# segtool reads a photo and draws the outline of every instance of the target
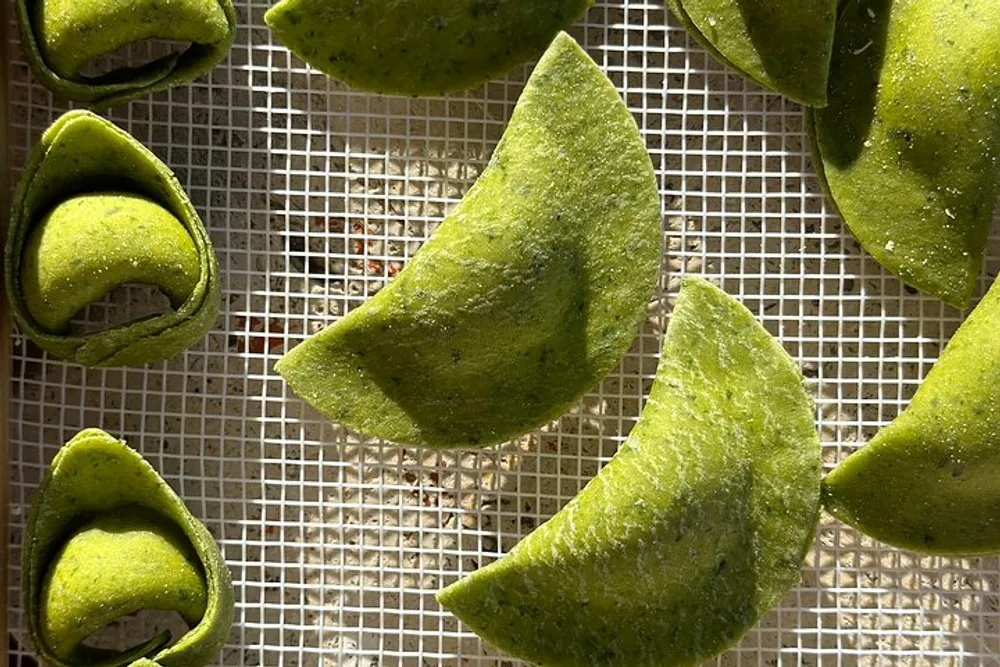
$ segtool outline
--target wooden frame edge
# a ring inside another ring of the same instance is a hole
[[[9,518],[10,514],[10,422],[11,408],[10,404],[12,337],[12,324],[6,299],[0,292],[0,398],[0,540],[2,544],[0,563],[0,638],[0,666],[11,665],[9,651],[11,639],[8,623],[9,606],[10,544]],[[0,213],[0,237],[5,241],[9,216],[10,178],[9,114],[10,110],[9,67],[10,50],[15,47],[11,41],[10,19],[12,15],[10,0],[0,0],[0,42],[3,46],[0,50]]]

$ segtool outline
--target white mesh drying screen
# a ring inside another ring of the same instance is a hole
[[[898,414],[960,320],[960,313],[903,287],[863,253],[825,203],[808,158],[799,107],[724,70],[656,2],[600,1],[572,31],[620,90],[641,127],[658,174],[663,203],[666,256],[660,294],[630,354],[607,379],[561,420],[512,444],[477,451],[437,452],[368,441],[327,422],[286,390],[271,368],[281,353],[356,306],[390,280],[474,180],[500,136],[528,72],[527,66],[479,89],[441,99],[384,98],[351,91],[307,68],[272,40],[262,20],[267,2],[240,0],[238,35],[229,59],[202,80],[114,110],[110,115],[174,169],[209,228],[225,279],[222,312],[213,333],[178,359],[138,370],[87,370],[49,358],[19,335],[13,338],[10,587],[15,667],[34,665],[22,632],[19,598],[21,532],[32,493],[57,447],[83,427],[99,426],[127,440],[147,457],[216,536],[234,575],[237,605],[234,630],[219,665],[510,665],[434,603],[435,590],[503,553],[570,499],[614,452],[634,423],[651,382],[672,294],[683,273],[707,275],[744,302],[802,365],[815,393],[827,469]],[[994,665],[1000,663],[1000,560],[921,558],[883,547],[824,517],[799,585],[720,665]],[[12,166],[16,175],[37,137],[64,108],[32,79],[15,40],[10,46]],[[980,295],[1000,264],[1000,246],[994,237]],[[89,318],[122,317],[121,307],[94,307]]]

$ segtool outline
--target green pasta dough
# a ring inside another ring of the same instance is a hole
[[[374,92],[413,95],[432,95],[474,87],[541,53],[559,31],[581,17],[594,0],[388,0],[360,3],[355,0],[281,0],[264,17],[276,37],[299,57],[322,72],[353,87]]]
[[[959,328],[903,413],[876,434],[874,439],[845,460],[824,479],[824,505],[831,514],[882,542],[916,551],[946,555],[974,555],[1000,552],[1000,355],[1000,283],[995,283],[986,296]]]
[[[147,198],[130,194],[100,193],[77,196],[63,201],[33,227],[23,251],[21,274],[26,307],[32,318],[46,331],[62,331],[69,325],[71,318],[88,304],[96,301],[120,284],[142,282],[160,285],[176,307],[180,307],[195,289],[201,269],[197,249],[183,224],[166,209]]]
[[[38,0],[17,0],[16,5],[22,45],[28,62],[39,81],[55,94],[66,99],[90,103],[94,107],[110,107],[149,93],[192,80],[208,71],[226,56],[235,35],[236,15],[231,0]],[[151,39],[168,40],[188,45],[185,50],[165,55],[141,66],[119,69],[93,77],[84,75],[85,66],[130,45]]]
[[[157,473],[139,454],[99,429],[88,429],[75,436],[56,455],[39,489],[28,518],[22,561],[22,602],[28,629],[38,655],[52,667],[117,666],[199,667],[212,661],[225,643],[232,623],[234,602],[230,573],[213,538]],[[119,653],[86,645],[86,638],[119,618],[144,609],[177,611],[192,628],[169,647],[170,633],[163,633]]]
[[[182,532],[163,521],[158,514],[129,506],[99,515],[74,533],[55,555],[43,581],[39,609],[39,622],[42,640],[60,660],[72,662],[80,645],[90,636],[115,619],[143,609],[177,610],[189,625],[195,626],[204,615],[207,604],[206,584],[192,546]]]
[[[813,140],[813,160],[825,187],[848,227],[865,249],[884,267],[915,288],[961,309],[968,306],[981,266],[998,191],[1000,136],[1000,5],[993,0],[939,2],[928,0],[850,0],[840,16],[829,84],[829,106],[806,117]]]
[[[660,261],[660,203],[650,160],[634,121],[612,85],[576,43],[564,33],[555,39],[530,78],[502,139],[483,174],[404,270],[372,299],[286,354],[275,367],[294,391],[329,417],[364,433],[403,443],[447,447],[496,443],[515,437],[558,417],[611,370],[630,346],[655,285]]]
[[[88,366],[122,366],[137,365],[173,357],[204,336],[216,320],[220,302],[218,267],[206,230],[191,203],[170,170],[134,138],[107,121],[87,111],[72,111],[62,116],[46,132],[30,156],[15,196],[5,251],[4,267],[7,295],[15,318],[22,332],[51,354]],[[133,283],[155,284],[170,298],[173,311],[87,334],[75,334],[68,323],[88,304],[98,301],[115,287]]]
[[[816,526],[820,488],[820,448],[809,397],[796,364],[742,305],[704,280],[685,280],[670,322],[656,379],[639,421],[614,458],[561,511],[521,541],[509,554],[438,592],[438,601],[492,645],[534,664],[550,666],[619,665],[623,667],[694,666],[737,642],[799,579],[801,564]]]
[[[824,107],[827,97],[827,78],[833,44],[836,19],[837,0],[665,0],[671,11],[687,29],[714,57],[765,87],[781,93],[793,100],[811,106]]]

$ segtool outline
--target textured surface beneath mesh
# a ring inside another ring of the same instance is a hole
[[[659,294],[631,351],[614,372],[562,419],[511,444],[477,451],[436,452],[369,441],[327,422],[287,391],[270,369],[283,352],[364,301],[394,276],[478,175],[498,140],[529,70],[525,67],[474,91],[439,99],[386,98],[350,91],[309,69],[272,41],[262,21],[265,2],[237,2],[240,26],[230,58],[206,78],[115,110],[110,115],[173,168],[204,218],[219,257],[224,283],[223,310],[211,335],[180,358],[138,370],[88,370],[51,359],[16,334],[13,344],[10,585],[10,621],[17,644],[10,665],[35,665],[25,645],[19,604],[20,542],[30,497],[56,448],[83,427],[98,426],[126,439],[151,461],[216,536],[235,579],[237,607],[233,632],[219,665],[510,665],[434,603],[437,588],[498,557],[568,501],[608,460],[634,424],[655,372],[660,341],[681,275],[703,274],[743,301],[802,366],[815,395],[827,469],[899,413],[961,319],[961,313],[903,287],[862,252],[824,200],[809,163],[800,107],[746,83],[709,57],[658,4],[614,0],[598,3],[572,31],[624,95],[646,139],[663,195],[665,261]],[[735,648],[717,659],[721,665],[992,665],[1000,663],[1000,559],[919,557],[883,547],[824,517],[798,586]],[[64,108],[33,81],[15,42],[10,45],[11,157],[15,175],[42,131]],[[88,309],[88,322],[119,322],[141,312],[150,292],[136,286]],[[160,620],[149,615],[125,621],[103,635],[110,643],[153,630]],[[993,237],[978,296],[1000,267],[1000,239]],[[155,44],[118,57],[144,58]]]

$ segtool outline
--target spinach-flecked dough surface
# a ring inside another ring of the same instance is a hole
[[[610,82],[575,42],[564,33],[556,38],[532,74],[502,139],[482,176],[400,274],[373,298],[324,331],[291,350],[275,367],[296,393],[331,418],[364,433],[402,443],[447,447],[493,444],[516,437],[559,416],[611,370],[631,344],[655,284],[660,262],[660,203],[651,163],[634,121]]]
[[[101,430],[91,429],[80,432],[57,453],[35,497],[28,518],[23,555],[22,601],[28,630],[36,650],[46,665],[61,667],[138,665],[169,667],[199,667],[212,661],[227,640],[233,617],[234,600],[230,573],[213,538],[157,473],[139,454]],[[177,611],[192,628],[168,648],[169,632],[145,640],[121,653],[90,648],[83,642],[93,633],[123,616],[145,609]]]
[[[581,17],[594,0],[367,0],[282,0],[265,15],[265,20],[279,41],[309,64],[328,75],[355,88],[382,93],[413,95],[433,95],[474,87],[509,70],[517,64],[538,56],[561,30]]]
[[[685,280],[669,325],[656,378],[640,419],[617,454],[566,507],[524,539],[506,556],[438,592],[438,601],[491,644],[528,662],[549,666],[618,665],[625,667],[693,666],[732,645],[799,580],[801,564],[817,521],[820,486],[820,446],[813,420],[813,407],[796,364],[742,305],[701,279]]]
[[[1000,136],[1000,5],[994,0],[947,1],[924,0],[850,0],[839,18],[829,86],[829,106],[806,117],[813,140],[813,161],[832,200],[852,233],[878,262],[911,286],[961,309],[968,306],[982,262],[998,189]]]
[[[237,24],[236,14],[230,0],[47,0],[17,0],[16,7],[22,46],[29,65],[40,82],[59,97],[87,103],[96,108],[105,108],[194,79],[208,71],[226,56],[234,38]],[[190,45],[184,50],[166,55],[136,67],[118,69],[95,76],[86,76],[86,66],[127,46],[152,39],[167,40]]]
[[[1000,355],[1000,282],[995,284],[954,335],[906,408],[892,423],[878,432],[873,440],[843,461],[824,480],[824,505],[831,514],[884,543],[917,551],[945,555],[976,555],[1000,552]]]
[[[171,358],[202,338],[215,322],[220,304],[219,270],[206,229],[174,174],[143,145],[108,121],[84,110],[65,113],[46,131],[30,156],[15,195],[5,250],[4,272],[8,299],[20,330],[39,346],[58,357],[89,366],[131,366]],[[69,322],[86,306],[99,300],[117,286],[132,283],[156,284],[170,298],[173,311],[86,334],[75,334]]]
[[[671,11],[687,29],[714,57],[765,87],[781,93],[794,101],[811,106],[824,107],[827,97],[827,80],[835,29],[837,0],[665,0]]]

